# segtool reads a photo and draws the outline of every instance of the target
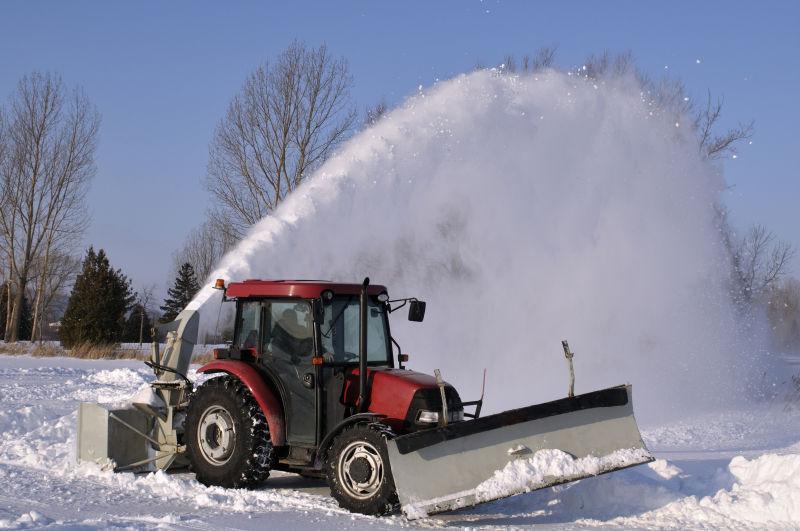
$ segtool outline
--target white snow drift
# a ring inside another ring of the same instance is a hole
[[[557,479],[567,480],[589,476],[595,476],[610,470],[614,470],[640,462],[645,459],[653,459],[646,449],[632,449],[620,450],[608,455],[600,457],[589,456],[575,459],[569,454],[557,449],[544,449],[536,452],[532,457],[511,461],[501,470],[497,471],[492,477],[479,485],[475,492],[477,500],[482,501],[494,500],[516,493],[535,490],[554,483]]]

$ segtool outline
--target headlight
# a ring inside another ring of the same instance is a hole
[[[438,424],[440,416],[440,411],[420,410],[417,416],[416,423],[433,424]],[[448,422],[459,422],[464,420],[464,411],[463,410],[448,411]]]
[[[420,410],[417,416],[417,423],[439,423],[439,411]]]

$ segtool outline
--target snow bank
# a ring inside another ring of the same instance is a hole
[[[469,512],[490,515],[495,522],[499,514],[527,516],[527,523],[589,527],[599,526],[638,529],[796,529],[800,526],[800,453],[786,454],[766,454],[755,458],[735,457],[718,469],[715,461],[686,462],[686,470],[661,458],[646,465],[502,500],[463,512],[463,519],[455,522],[466,525],[482,521]],[[485,486],[497,493],[509,493],[531,481],[534,487],[543,477],[537,469],[520,464],[500,473]],[[541,455],[538,464],[543,471],[551,467],[551,473],[568,473],[578,464],[559,454]],[[519,518],[507,520],[510,525]]]
[[[609,522],[628,527],[643,526],[678,529],[699,527],[724,528],[797,529],[800,525],[800,454],[783,455],[767,454],[750,460],[740,456],[732,459],[727,468],[733,482],[731,486],[706,496],[686,495],[686,491],[692,487],[680,484],[673,494],[677,499],[663,506],[634,517],[615,518]],[[654,488],[640,489],[639,495],[647,497]],[[662,490],[660,498],[664,498]]]
[[[52,523],[53,521],[34,510],[24,513],[14,520],[8,519],[0,519],[0,529],[6,529],[4,528],[15,529],[40,528]]]
[[[124,369],[102,370],[92,374],[87,377],[87,381],[94,383],[105,384],[115,384],[123,382],[134,382],[138,384],[145,383],[145,381],[141,374],[125,367]]]
[[[480,484],[475,490],[476,499],[480,502],[487,501],[534,490],[559,482],[594,476],[613,470],[640,463],[653,458],[645,448],[620,450],[608,455],[600,457],[589,456],[577,459],[569,454],[557,449],[546,449],[538,451],[530,458],[512,460],[501,470],[496,471],[493,477]]]
[[[456,77],[419,93],[369,129],[357,135],[266,218],[221,263],[211,278],[322,278],[359,283],[364,276],[388,286],[393,297],[417,296],[429,302],[424,325],[393,319],[393,331],[419,371],[437,368],[465,395],[478,395],[482,368],[488,366],[486,411],[496,411],[552,399],[567,391],[561,340],[567,337],[576,351],[577,389],[586,390],[629,382],[635,385],[638,412],[648,415],[740,400],[747,377],[762,374],[755,357],[740,350],[727,290],[728,264],[713,207],[725,185],[718,172],[699,156],[689,118],[661,114],[633,78],[592,83],[556,71],[517,77],[484,71]],[[220,292],[203,288],[191,306],[202,308],[204,325],[214,328],[219,312]],[[531,371],[507,371],[506,367],[533,367]]]

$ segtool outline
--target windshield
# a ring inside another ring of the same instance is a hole
[[[321,341],[324,354],[334,362],[358,362],[359,356],[359,297],[356,295],[335,297],[324,305],[325,315],[321,330]],[[386,316],[384,305],[370,298],[367,316],[367,363],[384,364],[389,364],[390,356]]]

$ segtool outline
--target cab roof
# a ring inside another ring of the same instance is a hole
[[[226,296],[232,298],[281,297],[289,297],[310,299],[320,297],[323,291],[330,290],[335,294],[355,295],[360,293],[361,283],[342,283],[324,280],[271,280],[249,279],[239,282],[230,282],[227,287]],[[374,296],[387,291],[384,286],[371,284],[368,289],[368,293]]]

